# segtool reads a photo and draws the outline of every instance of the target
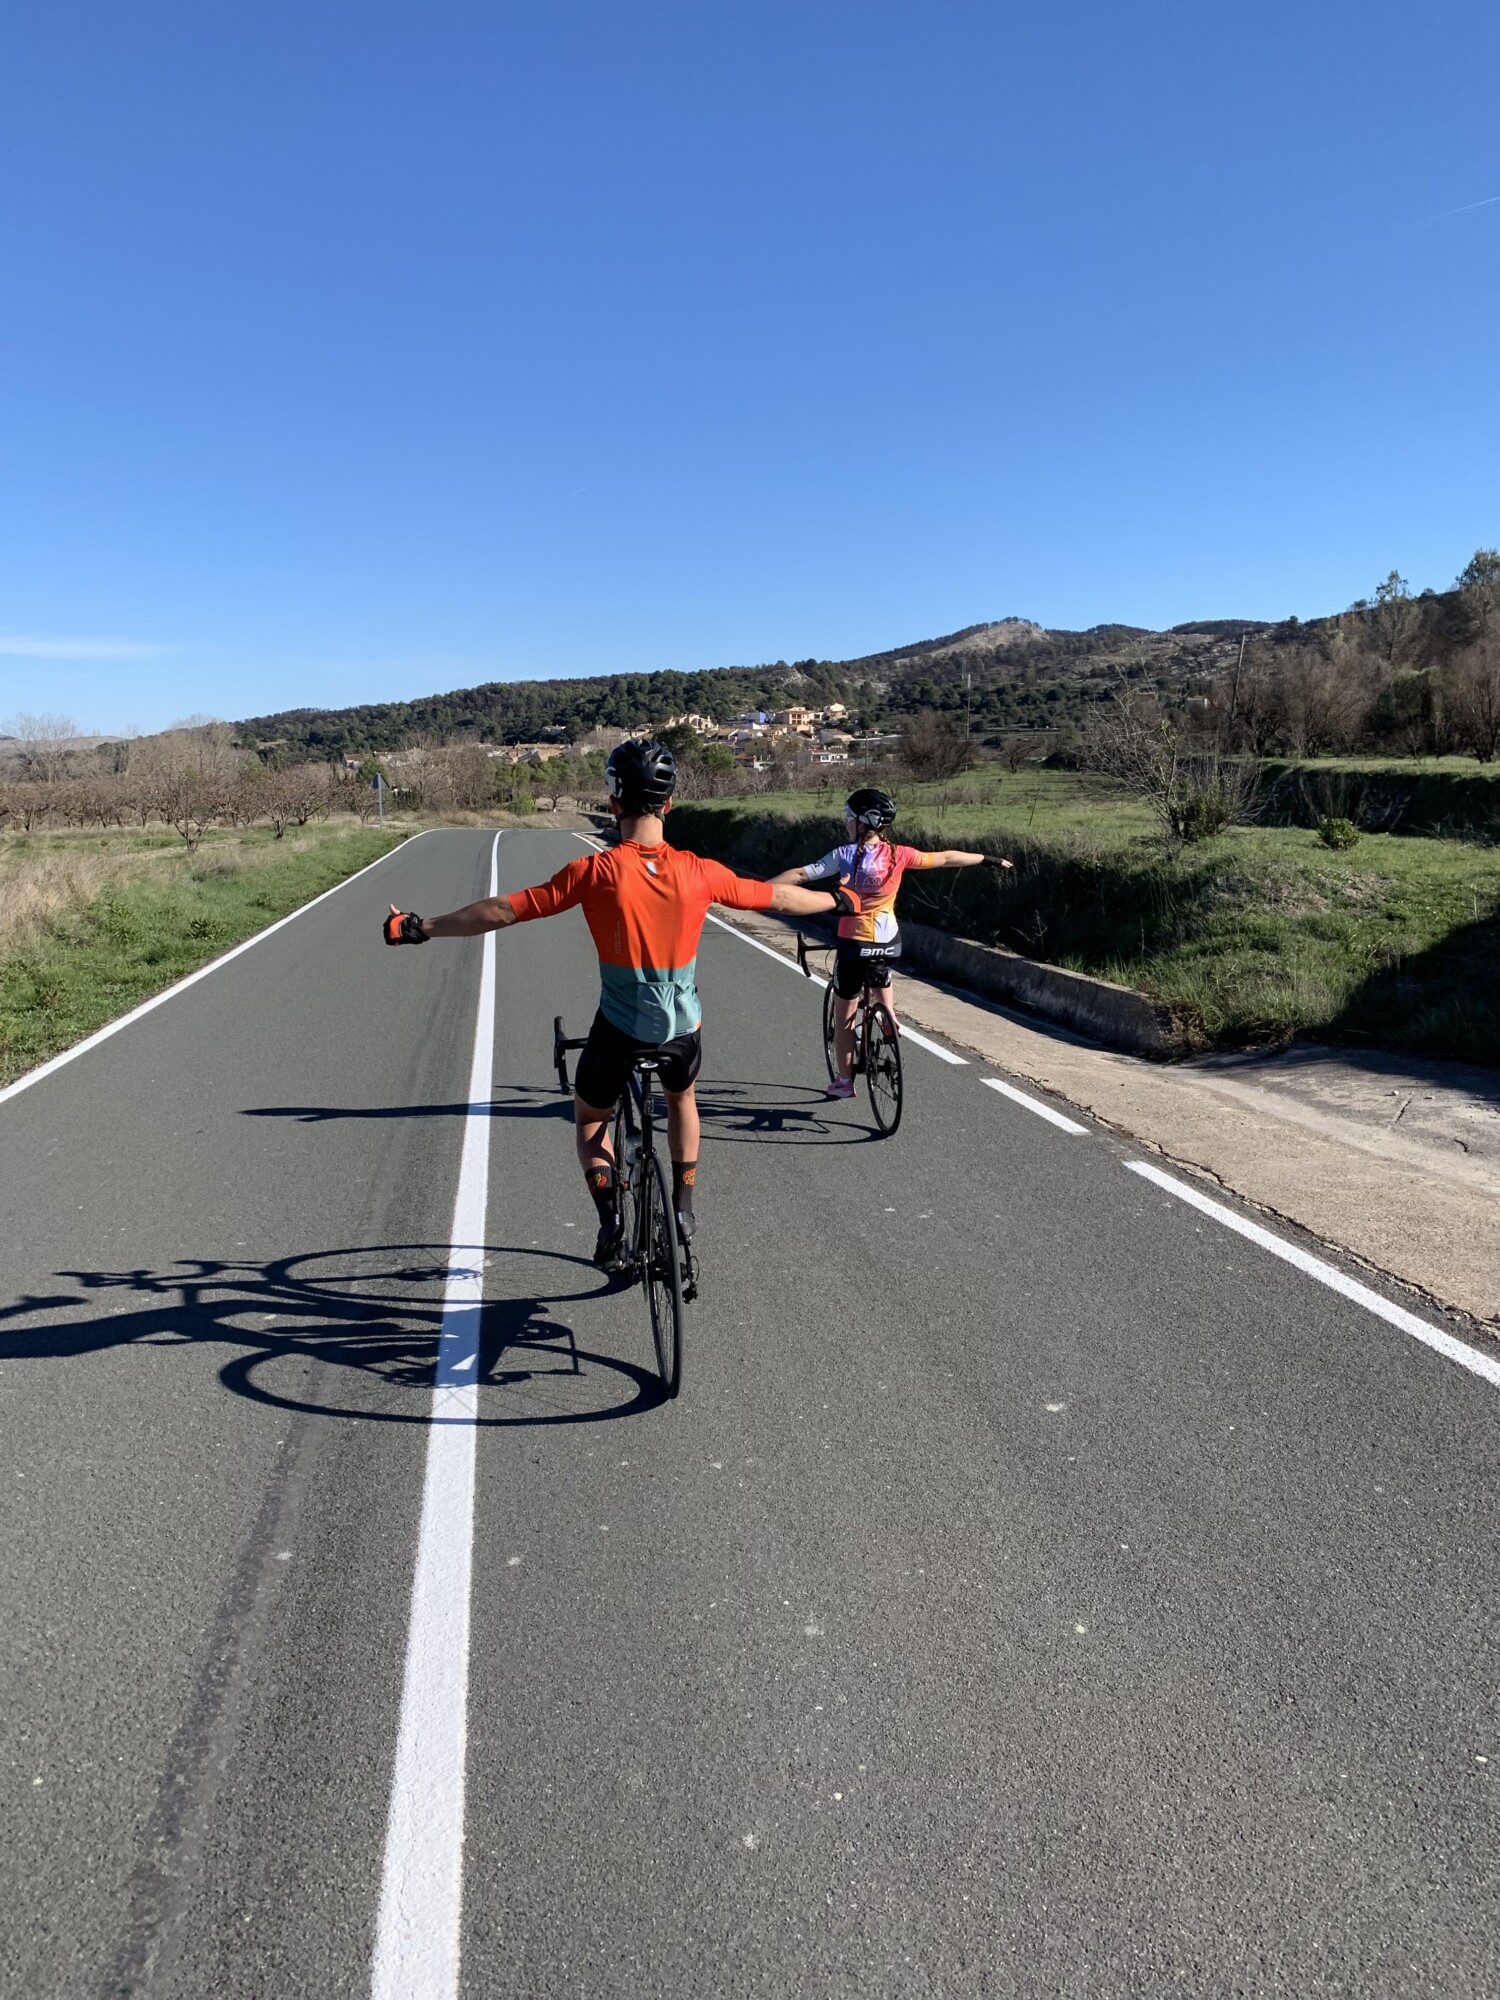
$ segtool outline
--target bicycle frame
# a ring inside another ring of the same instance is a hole
[[[864,1075],[875,1120],[882,1136],[891,1136],[900,1122],[903,1091],[901,1057],[895,1016],[883,997],[886,988],[863,984],[855,1000],[855,1010],[851,1026],[854,1040],[851,1077]],[[825,991],[824,1012],[825,1053],[830,1079],[837,1074],[834,1050],[836,992],[830,975]],[[814,977],[807,961],[806,934],[798,932],[797,961],[806,979]]]
[[[649,1050],[636,1057],[611,1120],[610,1149],[614,1157],[619,1209],[626,1232],[629,1267],[618,1274],[645,1287],[650,1311],[653,1342],[666,1396],[676,1396],[680,1385],[683,1306],[697,1296],[696,1267],[689,1244],[678,1234],[669,1176],[656,1152],[657,1116],[654,1085],[659,1061]],[[561,1089],[569,1091],[566,1052],[586,1047],[586,1038],[566,1038],[561,1017],[554,1017],[553,1059]]]

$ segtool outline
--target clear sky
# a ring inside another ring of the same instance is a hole
[[[1500,543],[1500,12],[1493,0],[1011,3],[1007,0],[405,0],[10,0],[0,23],[0,710],[64,709],[91,730],[413,695],[492,678],[850,656],[1014,612],[1057,626],[1314,613],[1346,605],[1397,565],[1416,588],[1446,586],[1477,545]]]

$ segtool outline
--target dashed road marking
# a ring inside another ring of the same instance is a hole
[[[985,1076],[984,1084],[1012,1101],[1071,1135],[1088,1136],[1088,1128],[1065,1116],[1039,1100],[1030,1096],[1002,1079]]]

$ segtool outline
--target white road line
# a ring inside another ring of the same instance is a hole
[[[985,1085],[1069,1134],[1088,1136],[1088,1129],[1058,1112],[1046,1104],[1024,1093],[1007,1082],[993,1077],[982,1078]]]
[[[1337,1270],[1203,1194],[1194,1187],[1143,1161],[1126,1162],[1128,1169],[1244,1237],[1496,1387],[1500,1389],[1500,1359],[1469,1346]]]
[[[20,1093],[127,1027],[171,998],[205,978],[353,882],[422,836],[425,828],[392,850],[213,960],[154,995],[0,1090],[0,1104]]]
[[[900,1035],[903,1043],[913,1043],[953,1066],[967,1066],[967,1060],[915,1030],[903,1021],[900,1026]]]
[[[707,921],[762,953],[793,973],[800,979],[804,977],[796,961],[780,951],[756,938],[732,924],[709,913]]]
[[[478,1371],[486,1232],[496,988],[496,932],[484,937],[479,1000],[435,1383],[405,1667],[405,1676],[372,1971],[372,2000],[452,2000],[458,1990],[463,1851],[467,1689]],[[489,896],[497,890],[498,832],[492,847]]]

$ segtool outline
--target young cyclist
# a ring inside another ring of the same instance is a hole
[[[964,850],[926,851],[891,844],[885,833],[896,817],[895,800],[884,790],[866,786],[851,793],[845,804],[845,824],[850,839],[813,863],[784,871],[771,879],[774,886],[838,881],[854,895],[859,908],[841,917],[834,972],[836,1078],[825,1094],[833,1098],[853,1097],[854,1020],[859,992],[867,986],[881,989],[885,1006],[896,1021],[890,966],[902,951],[894,904],[905,871],[985,865],[1011,871],[1011,860]]]
[[[482,900],[430,920],[392,908],[383,930],[388,945],[426,942],[431,937],[467,937],[581,906],[600,957],[600,1003],[577,1067],[574,1109],[577,1152],[600,1219],[594,1261],[605,1269],[618,1268],[623,1252],[623,1221],[618,1210],[609,1125],[636,1055],[646,1049],[661,1056],[659,1074],[667,1096],[669,1148],[673,1164],[674,1203],[683,1240],[692,1236],[700,1127],[693,1085],[701,1063],[701,1009],[695,983],[695,957],[709,904],[810,915],[857,906],[835,883],[822,891],[769,884],[738,876],[721,864],[664,844],[663,818],[671,806],[676,767],[670,751],[657,742],[626,741],[611,753],[606,772],[611,808],[619,823],[619,843],[570,862],[543,884],[506,896]]]

